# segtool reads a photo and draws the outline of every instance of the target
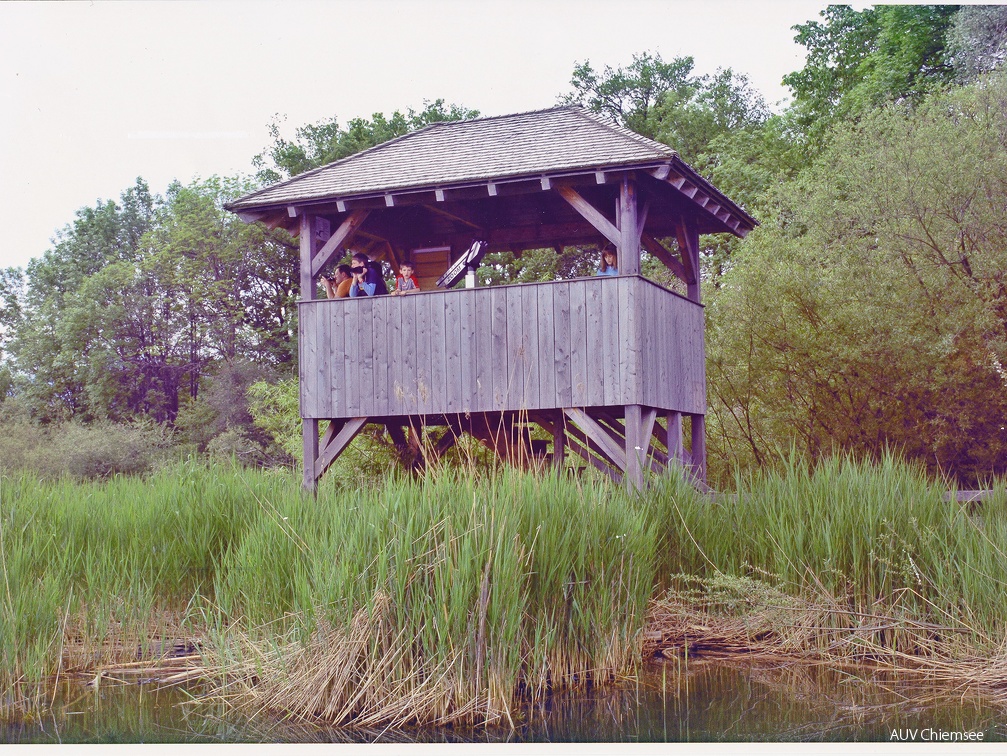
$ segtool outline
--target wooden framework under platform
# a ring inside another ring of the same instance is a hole
[[[368,423],[385,427],[403,460],[416,470],[438,460],[466,433],[478,440],[505,462],[519,466],[563,468],[568,452],[618,483],[625,481],[633,488],[642,489],[646,474],[662,474],[673,464],[685,469],[699,486],[705,481],[704,451],[695,444],[704,437],[694,426],[703,422],[704,415],[659,411],[654,408],[631,405],[624,407],[624,417],[616,416],[609,407],[569,408],[559,411],[472,413],[435,417],[417,416],[382,418],[356,417],[343,420],[330,420],[314,454],[315,460],[311,473],[317,481]],[[693,425],[693,447],[687,450],[683,433],[683,421],[686,417]],[[533,438],[531,430],[538,427],[549,439]],[[423,439],[428,429],[436,429],[435,438]]]

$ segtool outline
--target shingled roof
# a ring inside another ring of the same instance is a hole
[[[562,106],[549,109],[511,115],[432,124],[422,129],[237,199],[227,207],[234,211],[258,209],[293,203],[358,196],[492,179],[503,179],[584,169],[658,164],[678,157],[672,148],[613,124],[579,106]]]

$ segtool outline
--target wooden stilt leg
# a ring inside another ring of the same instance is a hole
[[[677,464],[684,467],[685,462],[684,453],[683,432],[682,413],[678,412],[669,412],[667,416],[667,446],[669,458],[669,462],[673,460]]]
[[[706,456],[705,433],[705,416],[696,414],[691,416],[692,420],[692,464],[694,475],[697,481],[705,485],[706,481]]]
[[[315,475],[315,466],[318,456],[319,445],[318,426],[318,420],[305,418],[302,421],[303,451],[303,488],[312,493],[317,493],[317,479]]]
[[[644,479],[644,467],[650,440],[642,438],[642,407],[638,405],[625,405],[626,453],[626,482],[629,489],[639,491],[643,489]]]
[[[553,467],[557,470],[564,470],[566,443],[565,418],[561,411],[557,416],[553,431]]]

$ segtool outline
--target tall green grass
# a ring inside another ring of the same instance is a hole
[[[632,672],[638,662],[648,602],[670,587],[734,576],[734,586],[755,586],[742,603],[767,595],[828,596],[852,630],[861,615],[886,615],[953,629],[967,652],[993,652],[1005,634],[1007,613],[1000,600],[1007,582],[1007,501],[1002,484],[993,499],[980,505],[957,505],[918,469],[889,458],[870,464],[836,458],[809,469],[799,462],[737,481],[736,494],[709,499],[675,474],[655,481],[643,496],[607,484],[512,470],[482,475],[441,470],[422,479],[392,478],[361,489],[329,480],[316,498],[303,495],[294,474],[184,464],[143,479],[118,477],[96,484],[0,477],[0,685],[4,690],[78,667],[137,658],[154,636],[199,638],[229,692],[296,716],[369,724],[429,721],[479,721],[508,716],[517,699]],[[876,641],[912,654],[919,635],[890,633]]]

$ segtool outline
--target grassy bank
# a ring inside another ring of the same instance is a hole
[[[634,672],[645,648],[666,655],[709,647],[893,663],[928,660],[936,667],[999,654],[1007,622],[1000,600],[1007,577],[1007,500],[1001,485],[995,498],[979,506],[952,503],[916,469],[889,460],[870,466],[833,460],[811,472],[799,464],[738,482],[737,494],[709,501],[675,478],[659,481],[640,498],[603,484],[509,472],[487,477],[444,473],[419,481],[404,478],[365,488],[326,488],[316,500],[302,496],[292,474],[182,465],[144,480],[124,477],[91,484],[0,478],[0,683],[7,699],[24,683],[158,654],[158,641],[181,638],[199,641],[205,673],[225,696],[292,716],[364,725],[507,720],[521,699]]]

